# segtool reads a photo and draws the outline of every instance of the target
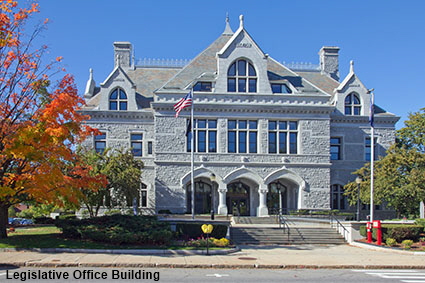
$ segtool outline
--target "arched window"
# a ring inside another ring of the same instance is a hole
[[[201,180],[195,182],[195,213],[200,214],[211,213],[211,202],[212,186],[209,184]],[[187,212],[190,213],[192,208],[192,201],[191,184],[188,184],[186,188]]]
[[[231,64],[228,70],[228,92],[246,92],[253,93],[257,92],[257,76],[256,71],[254,67],[251,63],[244,59],[239,59]]]
[[[355,93],[351,93],[345,97],[345,115],[361,115],[361,105],[360,100],[357,94]]]
[[[119,110],[124,111],[122,110],[127,110],[127,105],[128,103],[127,96],[123,89],[119,88],[115,88],[111,93],[109,97],[109,110]]]
[[[344,194],[344,190],[343,186],[336,184],[335,184],[331,186],[331,209],[336,209],[343,210],[347,208],[347,198]]]

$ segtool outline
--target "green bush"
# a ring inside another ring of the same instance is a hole
[[[80,219],[60,219],[56,221],[56,226],[62,230],[64,236],[68,238],[78,238],[104,242],[115,244],[137,244],[141,245],[152,244],[168,244],[174,236],[169,224],[158,221],[156,217],[152,216],[135,216],[114,214],[114,215],[91,218],[79,220]]]
[[[198,224],[188,223],[178,223],[176,226],[176,231],[180,238],[187,240],[190,239],[197,239],[203,237],[204,235],[202,231],[201,226],[204,224],[196,223]],[[213,225],[214,227],[210,237],[221,239],[221,238],[225,238],[227,234],[227,229],[228,229],[226,225]]]
[[[386,241],[386,245],[390,247],[392,247],[396,245],[397,243],[397,241],[395,239],[391,238],[387,238]]]
[[[413,244],[413,240],[407,240],[409,239],[402,241],[402,244],[405,249],[410,249]]]
[[[382,237],[384,242],[389,238],[393,238],[398,242],[402,242],[403,240],[410,239],[417,241],[420,237],[420,235],[423,231],[423,227],[419,225],[403,224],[382,224]],[[360,233],[363,237],[367,236],[366,226],[360,226]],[[373,228],[372,231],[372,236],[373,240],[377,240],[377,229]]]
[[[416,219],[415,222],[415,224],[419,225],[425,228],[425,219]]]

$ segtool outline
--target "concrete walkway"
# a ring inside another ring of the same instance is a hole
[[[7,251],[0,252],[0,265],[10,265],[32,267],[147,267],[200,268],[330,268],[365,269],[395,268],[400,269],[425,269],[425,252],[413,253],[386,249],[372,250],[364,246],[363,247],[348,245],[338,245],[334,246],[242,246],[240,251],[225,255],[204,255],[194,252],[183,252],[173,251],[169,253],[160,253],[153,251],[149,254],[117,254],[107,253],[61,252]]]

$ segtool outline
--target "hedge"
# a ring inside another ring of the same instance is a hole
[[[201,227],[204,224],[196,223],[198,224],[186,223],[178,223],[176,226],[176,231],[178,235],[181,239],[187,240],[192,239],[197,239],[201,237],[205,237],[207,236],[203,234]],[[212,237],[218,239],[225,238],[227,234],[227,229],[229,228],[225,225],[220,224],[218,225],[213,225],[213,230],[209,237]]]
[[[395,224],[394,224],[382,224],[382,242],[386,242],[387,238],[391,238],[395,239],[399,243],[405,240],[409,240],[418,241],[424,231],[424,227],[420,225]],[[360,234],[365,237],[367,236],[366,229],[366,225],[360,226]],[[373,227],[372,232],[372,236],[373,240],[377,240],[377,229]]]
[[[61,229],[65,238],[74,238],[85,239],[116,244],[136,244],[147,245],[168,244],[174,236],[168,223],[161,222],[154,216],[140,216],[120,215],[117,214],[105,216],[85,219],[60,219],[56,221],[55,225]]]

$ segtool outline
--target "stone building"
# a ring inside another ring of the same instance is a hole
[[[349,74],[340,82],[338,47],[322,47],[319,52],[320,65],[295,64],[285,65],[265,54],[246,30],[241,15],[239,28],[233,33],[227,18],[224,32],[195,58],[189,61],[163,60],[143,60],[135,62],[131,42],[114,42],[115,67],[103,83],[96,87],[91,70],[84,96],[88,104],[82,111],[92,118],[87,123],[103,132],[86,143],[100,151],[106,148],[132,148],[134,155],[141,158],[145,165],[142,175],[143,185],[140,191],[139,207],[144,214],[166,210],[176,213],[191,212],[191,172],[190,135],[187,131],[191,108],[185,108],[176,119],[173,105],[193,88],[194,97],[195,175],[195,213],[209,213],[211,209],[221,215],[232,214],[264,216],[279,208],[285,211],[299,209],[350,209],[343,194],[343,186],[356,178],[351,174],[370,159],[370,93],[357,76],[352,61]],[[395,139],[395,124],[399,118],[375,105],[375,157],[382,155]]]

